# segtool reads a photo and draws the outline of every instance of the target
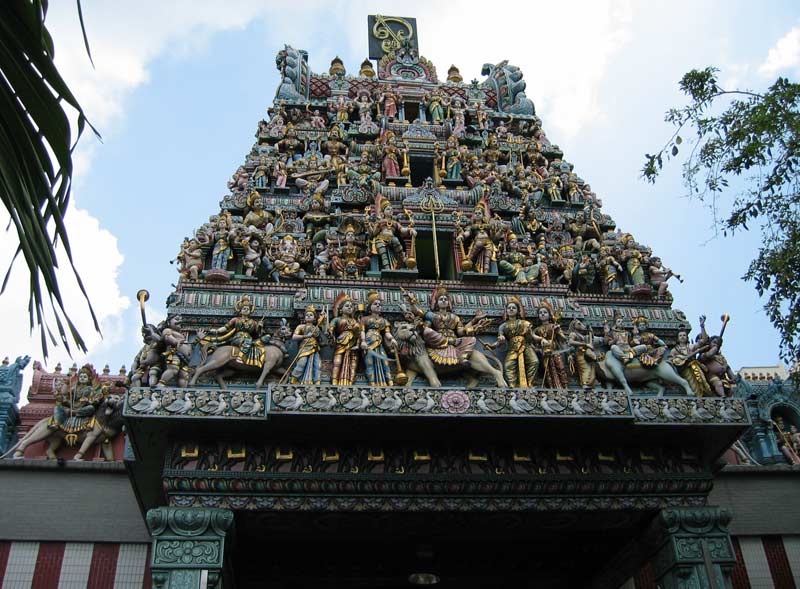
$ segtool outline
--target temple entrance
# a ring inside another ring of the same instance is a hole
[[[422,585],[459,589],[508,587],[545,589],[589,587],[595,577],[652,515],[643,513],[481,513],[477,512],[407,513],[236,513],[237,543],[233,561],[238,589],[272,588],[287,589],[332,589],[336,588],[407,589]],[[604,542],[596,542],[600,534]]]

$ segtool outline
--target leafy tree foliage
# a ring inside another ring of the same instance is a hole
[[[743,278],[753,283],[760,296],[766,296],[765,311],[781,337],[781,357],[792,364],[800,358],[800,190],[797,173],[800,169],[800,85],[780,76],[764,93],[739,90],[725,90],[719,85],[717,68],[689,71],[679,82],[680,89],[689,97],[689,105],[667,111],[665,120],[675,126],[674,134],[656,154],[645,154],[643,177],[654,183],[665,162],[677,156],[683,147],[682,133],[694,131],[694,139],[684,163],[682,175],[691,193],[711,208],[716,226],[725,234],[754,227],[761,231],[761,245]],[[730,199],[725,198],[728,192],[734,193]]]
[[[58,262],[55,247],[58,241],[85,297],[97,331],[99,326],[73,262],[64,216],[71,193],[72,151],[88,123],[79,104],[55,67],[53,41],[45,25],[48,0],[4,0],[0,5],[0,199],[7,210],[19,240],[19,245],[6,273],[2,289],[6,288],[14,261],[21,254],[29,270],[29,309],[31,330],[38,324],[44,354],[47,355],[47,341],[57,343],[45,316],[45,306],[48,301],[54,317],[60,341],[70,351],[70,339],[80,349],[86,351],[84,343],[65,309],[56,274]],[[77,118],[77,136],[73,139],[68,110]],[[81,8],[78,2],[78,13],[83,28]]]

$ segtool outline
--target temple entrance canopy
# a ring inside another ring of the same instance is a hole
[[[707,504],[715,462],[750,422],[743,401],[730,396],[733,376],[721,351],[726,315],[717,334],[709,334],[701,317],[698,337],[689,339],[690,322],[673,304],[668,281],[679,278],[644,243],[618,228],[596,193],[544,131],[520,70],[506,60],[482,66],[483,81],[464,82],[458,68],[450,66],[445,81],[422,55],[414,19],[370,16],[370,56],[353,76],[337,56],[326,74],[311,73],[306,52],[287,45],[275,57],[282,78],[266,120],[259,121],[254,145],[232,177],[220,206],[180,247],[180,278],[162,325],[143,324],[144,347],[136,359],[124,408],[129,440],[129,473],[153,538],[152,575],[157,587],[405,587],[434,581],[444,587],[620,587],[643,566],[666,587],[728,586],[734,554],[726,529],[730,514]]]

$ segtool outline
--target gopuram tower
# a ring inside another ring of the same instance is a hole
[[[293,588],[308,587],[592,587],[617,589],[644,575],[663,587],[729,587],[735,557],[726,526],[731,514],[707,503],[716,461],[750,422],[743,401],[729,396],[733,376],[720,350],[727,317],[701,322],[693,338],[687,318],[673,306],[668,281],[679,278],[643,242],[618,227],[586,180],[544,131],[521,71],[507,60],[482,66],[483,81],[465,82],[454,65],[442,80],[433,64],[420,55],[415,19],[369,16],[369,57],[353,72],[336,56],[327,73],[312,73],[306,52],[287,45],[275,57],[282,78],[266,119],[258,122],[255,143],[228,184],[230,192],[179,248],[180,278],[162,325],[143,324],[144,347],[137,357],[125,403],[129,473],[153,538],[151,570],[155,587]]]

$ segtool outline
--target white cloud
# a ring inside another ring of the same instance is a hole
[[[721,80],[721,86],[726,89],[733,89],[740,88],[750,72],[750,64],[744,63],[734,63],[725,65],[722,69],[723,78]]]
[[[771,76],[787,70],[793,70],[800,73],[800,26],[796,26],[778,40],[774,46],[770,49],[765,60],[758,69],[759,73],[765,76]]]
[[[62,248],[56,250],[59,263],[57,274],[65,307],[91,353],[101,352],[116,343],[123,337],[119,322],[122,314],[130,305],[129,299],[121,294],[117,281],[119,271],[124,259],[117,246],[117,239],[108,231],[101,228],[99,221],[86,211],[70,206],[66,216],[69,227],[70,243],[76,266],[93,305],[94,310],[104,336],[102,340],[95,330],[87,306],[74,278]],[[2,301],[4,332],[14,336],[5,338],[3,354],[11,357],[28,354],[37,359],[43,358],[38,330],[29,331],[27,267],[22,259],[18,259]],[[14,228],[0,234],[0,260],[9,261],[18,245]],[[63,346],[54,347],[48,344],[50,355],[48,366],[57,363],[72,364]],[[77,353],[74,358],[80,361],[85,357]],[[50,328],[55,328],[54,322],[49,320]],[[4,226],[8,218],[4,214]]]
[[[476,29],[477,6],[471,2],[406,2],[401,5],[391,2],[349,2],[341,22],[347,28],[344,37],[364,47],[366,39],[366,14],[380,13],[416,17],[420,36],[420,53],[433,62],[440,78],[444,79],[451,63],[457,65],[466,82],[474,78],[484,80],[479,71],[484,63],[497,63],[504,59],[521,68],[527,83],[526,94],[533,101],[549,135],[555,142],[571,138],[586,124],[603,117],[598,98],[598,90],[614,57],[632,41],[633,10],[630,3],[607,0],[585,3],[530,3],[514,6],[512,10],[481,11],[479,15],[480,27]],[[357,70],[357,64],[346,64],[349,71]]]
[[[481,15],[481,29],[470,35],[453,35],[454,31],[475,31],[475,12],[473,3],[385,2],[349,2],[335,8],[325,3],[300,3],[281,7],[253,0],[221,3],[184,0],[166,3],[154,0],[128,4],[122,3],[92,4],[83,8],[96,69],[92,69],[86,56],[75,8],[71,3],[56,3],[47,19],[56,40],[56,62],[95,124],[103,131],[123,117],[125,98],[137,87],[149,81],[147,65],[162,54],[185,57],[203,48],[214,33],[243,28],[255,19],[269,18],[268,29],[285,32],[285,42],[310,50],[312,66],[322,72],[334,54],[349,49],[366,54],[366,13],[415,15],[420,29],[421,53],[433,61],[443,78],[451,62],[459,66],[466,80],[479,77],[482,64],[508,58],[524,72],[528,85],[527,92],[556,134],[571,136],[587,123],[602,116],[597,91],[612,60],[632,39],[633,10],[629,2],[609,0],[577,4],[530,4],[516,8],[511,19],[506,11],[490,11]],[[316,22],[306,18],[307,27],[296,26],[300,19],[314,12],[311,5],[334,10],[334,21]],[[273,68],[271,55],[263,55],[258,67]],[[347,64],[352,72],[359,64]]]

